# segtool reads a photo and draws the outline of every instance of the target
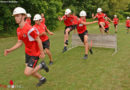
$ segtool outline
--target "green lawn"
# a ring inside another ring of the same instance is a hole
[[[50,37],[51,45],[51,51],[53,55],[54,61],[54,65],[50,66],[49,65],[50,70],[49,74],[42,70],[40,73],[47,78],[47,83],[38,88],[35,87],[35,85],[38,81],[38,80],[32,77],[26,77],[23,72],[25,67],[24,62],[25,61],[24,56],[24,47],[20,48],[13,52],[8,55],[8,56],[4,57],[3,54],[4,49],[10,47],[16,43],[17,39],[16,37],[2,38],[0,40],[0,84],[5,85],[9,85],[9,80],[13,80],[15,85],[21,85],[23,89],[24,90],[130,90],[130,52],[129,54],[130,48],[130,34],[126,34],[125,25],[125,23],[120,23],[118,29],[119,30],[117,34],[118,44],[118,52],[113,57],[112,54],[114,51],[114,49],[94,48],[93,47],[94,54],[92,55],[89,54],[89,58],[87,60],[83,60],[82,58],[84,54],[84,47],[79,47],[72,49],[67,52],[63,54],[61,52],[63,48],[63,32],[64,26],[60,26],[56,31],[54,36],[48,36]],[[100,33],[97,24],[93,24],[88,26],[89,33]],[[112,26],[111,24],[110,33],[114,34],[113,24]],[[50,62],[46,54],[46,56],[45,60],[47,64]],[[0,88],[0,90],[4,90],[4,88]],[[14,90],[22,90],[18,88]]]

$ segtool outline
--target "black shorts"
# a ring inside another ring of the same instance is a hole
[[[70,29],[69,33],[75,28],[74,25],[70,25],[72,26],[67,26],[65,27],[64,34],[66,34],[66,29],[69,28]]]
[[[48,50],[50,47],[50,43],[49,39],[47,40],[43,42],[42,41],[43,49],[47,48]]]
[[[130,29],[130,27],[127,27],[125,28]]]
[[[28,67],[35,68],[35,66],[36,66],[39,59],[39,56],[32,56],[25,54],[25,63],[26,63]]]
[[[105,32],[109,31],[109,27],[107,28],[105,28]]]
[[[73,29],[77,29],[77,25],[75,25],[77,24],[73,25]]]
[[[114,28],[115,27],[119,24],[114,24]]]
[[[99,25],[99,28],[101,28],[101,25]]]
[[[79,34],[79,36],[82,42],[84,42],[84,36],[88,34],[88,30],[87,30],[81,34]]]

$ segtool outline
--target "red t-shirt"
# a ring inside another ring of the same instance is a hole
[[[67,15],[65,15],[62,17],[64,20],[65,27],[66,26],[70,26],[74,24],[73,22],[74,18],[73,14],[72,16],[71,14],[68,18]]]
[[[109,28],[109,24],[111,24],[107,21],[105,21],[105,28]]]
[[[27,17],[26,22],[31,25],[31,19],[28,19]]]
[[[40,52],[38,44],[35,40],[38,36],[39,32],[37,30],[27,23],[26,22],[23,28],[18,27],[17,30],[17,32],[18,40],[22,40],[24,42],[25,46],[25,53],[31,56],[39,56],[40,54]]]
[[[73,16],[74,18],[73,23],[74,21],[74,25],[77,25],[78,23],[77,16]]]
[[[78,21],[77,28],[78,35],[79,34],[81,34],[87,30],[87,29],[86,25],[82,24],[81,25],[81,21],[87,22],[86,21],[86,19],[83,20],[81,17]]]
[[[118,20],[120,19],[117,18],[113,18],[114,23],[113,21],[114,24],[118,24]]]
[[[130,27],[130,20],[126,20],[126,27]]]
[[[98,24],[101,22],[105,22],[105,17],[107,17],[106,14],[102,13],[101,14],[97,13],[96,16],[97,19],[98,17]]]
[[[34,27],[37,28],[40,34],[46,31],[47,28],[45,24],[43,26],[42,24],[40,25],[35,24]],[[42,41],[43,42],[49,39],[47,35],[43,35],[41,36],[40,37],[40,38]]]
[[[45,24],[45,18],[42,18],[41,24]]]

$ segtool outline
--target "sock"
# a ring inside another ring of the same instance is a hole
[[[46,78],[43,77],[39,80],[44,80]]]
[[[68,40],[67,41],[66,39],[65,44],[68,45]]]
[[[64,46],[64,49],[68,48],[66,47],[68,46]]]
[[[88,54],[85,54],[85,56],[88,56]]]

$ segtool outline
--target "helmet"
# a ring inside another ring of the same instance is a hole
[[[117,15],[114,15],[114,17],[117,17]]]
[[[66,9],[65,11],[65,15],[67,15],[71,13],[71,10],[70,9]]]
[[[97,11],[98,12],[102,12],[102,8],[98,8]]]
[[[127,19],[130,19],[129,15],[128,17],[127,15]]]
[[[30,17],[31,19],[31,14],[29,13],[27,13],[27,17]]]
[[[79,15],[80,16],[87,16],[86,12],[83,10],[82,10]]]
[[[34,21],[39,20],[41,20],[42,19],[40,14],[35,14],[34,18],[33,19]]]
[[[16,7],[13,12],[12,16],[16,15],[17,14],[25,14],[26,16],[26,12],[24,8],[20,7]]]

